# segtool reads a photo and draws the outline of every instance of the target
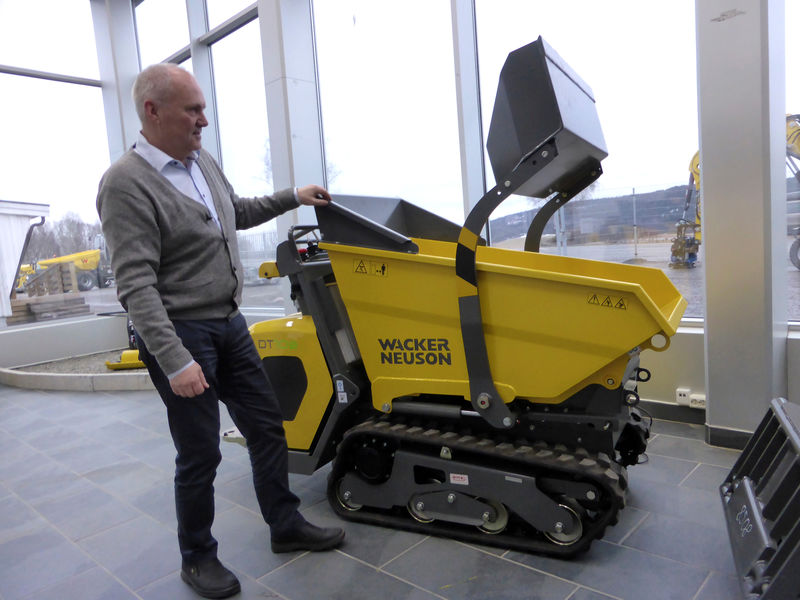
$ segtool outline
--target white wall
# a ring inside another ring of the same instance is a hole
[[[49,205],[14,202],[4,200],[0,200],[0,327],[5,327],[5,318],[11,316],[11,306],[9,297],[15,283],[15,276],[25,240],[32,218],[49,216]]]
[[[645,351],[640,355],[640,366],[651,371],[651,381],[639,384],[639,393],[643,399],[671,404],[676,402],[676,388],[681,387],[692,389],[692,393],[705,394],[704,343],[704,331],[701,323],[697,324],[681,326],[671,340],[669,348],[663,352]]]
[[[128,347],[126,319],[118,317],[92,317],[64,320],[13,327],[0,331],[0,368],[8,368],[50,361],[75,356]]]

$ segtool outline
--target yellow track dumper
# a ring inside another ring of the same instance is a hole
[[[613,523],[625,502],[626,467],[637,463],[645,449],[650,424],[638,407],[637,383],[651,376],[638,362],[642,350],[665,350],[687,303],[660,270],[538,253],[543,227],[556,210],[601,175],[605,146],[590,89],[541,38],[510,54],[502,71],[487,146],[498,185],[481,197],[461,227],[400,199],[339,196],[316,212],[319,225],[295,226],[278,248],[276,262],[262,265],[261,276],[288,276],[298,314],[254,325],[250,331],[281,403],[293,472],[310,473],[333,460],[327,493],[332,507],[343,518],[520,550],[566,556],[582,552]],[[492,211],[512,193],[549,198],[530,226],[523,252],[487,247],[480,234]]]

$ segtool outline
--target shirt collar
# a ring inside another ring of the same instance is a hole
[[[176,163],[181,163],[150,143],[140,131],[133,149],[135,151],[160,173],[161,173],[166,166]],[[192,151],[188,158],[192,161],[196,161],[198,157],[197,151]]]

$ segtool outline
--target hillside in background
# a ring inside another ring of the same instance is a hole
[[[572,243],[619,242],[632,239],[634,222],[634,199],[636,207],[636,222],[639,240],[657,239],[664,240],[675,234],[676,224],[683,214],[687,186],[683,185],[646,193],[641,193],[602,198],[574,199],[562,208],[567,241]],[[492,243],[525,236],[530,224],[538,209],[534,208],[490,220]],[[794,178],[787,178],[787,200],[800,201],[800,183]],[[545,235],[554,234],[554,218],[545,227]],[[692,202],[687,218],[693,218],[694,202]]]

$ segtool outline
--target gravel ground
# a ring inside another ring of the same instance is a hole
[[[106,367],[105,361],[119,362],[122,349],[83,356],[70,358],[34,365],[17,368],[13,370],[20,371],[38,373],[65,374],[85,374],[89,375],[100,374],[108,374],[118,372],[144,372],[144,369],[129,369],[122,371],[114,371]]]

